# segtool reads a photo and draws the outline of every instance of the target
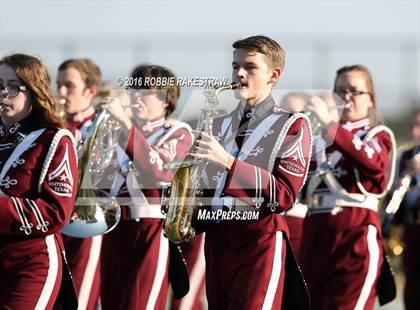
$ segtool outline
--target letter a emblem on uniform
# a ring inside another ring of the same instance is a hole
[[[305,160],[303,148],[302,144],[303,138],[303,128],[300,128],[298,135],[298,137],[289,149],[284,152],[281,157],[279,168],[289,174],[300,177],[304,176],[305,170],[306,160]]]
[[[68,153],[68,146],[67,144],[64,156],[61,162],[54,171],[51,172],[48,176],[48,184],[55,193],[60,196],[64,196],[71,197],[74,180],[72,176],[69,160]]]

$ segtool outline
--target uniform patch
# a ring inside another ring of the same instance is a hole
[[[299,135],[297,139],[290,148],[283,153],[281,157],[279,168],[289,174],[300,177],[304,176],[306,161],[304,156],[303,145],[303,128],[300,128]]]
[[[55,170],[51,172],[48,176],[48,184],[55,193],[60,196],[64,196],[71,197],[73,188],[74,180],[71,172],[71,168],[69,159],[68,154],[68,146],[66,143],[66,148],[64,156],[61,162]]]

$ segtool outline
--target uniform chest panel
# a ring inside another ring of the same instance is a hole
[[[27,193],[34,193],[37,189],[37,183],[48,148],[42,146],[49,142],[38,139],[30,145],[20,156],[16,157],[0,182],[2,191],[12,196],[18,196]],[[3,169],[4,164],[12,154],[14,147],[0,150],[1,166]]]

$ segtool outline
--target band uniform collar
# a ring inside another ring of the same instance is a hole
[[[87,119],[92,117],[91,116],[95,113],[95,110],[93,106],[91,105],[85,109],[74,114],[72,114],[67,117],[69,121],[71,121],[79,123],[83,122]]]
[[[349,131],[352,131],[358,129],[368,129],[370,126],[370,122],[369,118],[365,118],[360,120],[352,122],[351,121],[347,121],[347,122],[343,124],[343,127]]]
[[[141,127],[143,131],[150,132],[152,132],[155,128],[163,126],[165,123],[165,117],[161,117],[163,118],[155,119],[157,120],[148,121]]]

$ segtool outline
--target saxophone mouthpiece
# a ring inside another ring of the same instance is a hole
[[[232,82],[232,83],[225,85],[223,85],[217,88],[216,91],[216,95],[221,92],[227,90],[233,90],[238,89],[242,87],[242,84],[239,82]]]
[[[232,82],[230,85],[232,90],[238,89],[242,87],[242,84],[239,82]]]

